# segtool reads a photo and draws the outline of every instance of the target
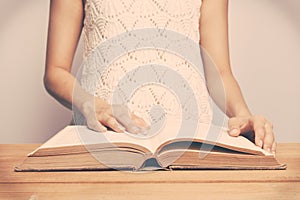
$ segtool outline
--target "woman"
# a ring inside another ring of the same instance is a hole
[[[76,84],[76,80],[70,72],[74,55],[82,29],[85,36],[85,55],[89,54],[100,42],[124,31],[129,27],[139,29],[147,26],[162,27],[168,27],[179,32],[185,30],[182,26],[187,26],[191,37],[199,41],[201,45],[210,56],[215,64],[224,86],[226,99],[226,105],[220,105],[229,118],[229,134],[234,137],[248,131],[255,131],[255,144],[269,152],[275,153],[275,144],[272,124],[263,117],[251,114],[245,102],[238,84],[233,75],[230,67],[228,41],[228,0],[192,0],[183,1],[159,0],[142,0],[138,1],[128,0],[121,1],[117,0],[51,0],[46,67],[44,80],[47,91],[68,108],[75,106],[83,115],[89,128],[99,131],[104,131],[110,128],[117,132],[127,131],[135,133],[144,131],[147,127],[147,123],[124,106],[116,105],[111,105],[104,99],[88,93],[80,87],[76,92],[80,93],[73,98],[73,89]],[[220,101],[216,94],[214,83],[215,79],[207,66],[205,66],[207,85],[210,94],[216,102]],[[108,23],[110,18],[115,22],[109,24],[107,29],[102,25]],[[112,110],[117,110],[113,115]]]

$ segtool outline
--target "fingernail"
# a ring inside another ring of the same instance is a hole
[[[141,134],[145,136],[148,135],[148,131],[142,131]]]
[[[108,130],[105,128],[100,128],[100,132],[106,132]]]
[[[274,149],[272,149],[272,154],[274,154],[275,156],[276,150]]]
[[[141,134],[146,135],[148,135],[148,129],[142,128],[141,129]]]
[[[139,132],[139,128],[134,126],[132,127],[131,128],[134,133],[138,133]]]
[[[267,148],[267,152],[272,153],[270,148]]]
[[[261,147],[263,146],[263,141],[261,140],[258,141],[258,146]]]
[[[125,126],[124,128],[121,124],[117,124],[118,128],[123,131],[127,130],[125,128]]]
[[[232,135],[233,134],[235,135],[239,133],[239,130],[235,128],[230,131]]]

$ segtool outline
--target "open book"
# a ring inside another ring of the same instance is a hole
[[[211,137],[209,131],[201,131],[192,138],[177,135],[170,132],[166,132],[147,138],[138,137],[128,133],[116,133],[112,131],[108,131],[104,133],[95,132],[84,126],[68,126],[59,132],[37,149],[28,155],[23,163],[15,167],[15,171],[49,171],[72,170],[109,170],[113,169],[122,170],[184,169],[285,169],[286,165],[278,163],[273,155],[256,146],[250,141],[243,136],[235,137],[229,136],[226,129],[222,128],[210,129],[208,125],[202,125],[199,129],[218,131],[214,138]]]

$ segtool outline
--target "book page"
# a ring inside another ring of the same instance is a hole
[[[63,147],[83,145],[102,144],[109,144],[110,147],[118,147],[112,143],[129,143],[144,147],[150,151],[155,153],[155,149],[153,149],[149,140],[143,139],[138,139],[134,137],[130,134],[126,132],[124,133],[117,133],[113,131],[109,131],[101,133],[93,131],[89,129],[85,126],[67,126],[47,141],[37,149],[28,155],[32,155],[40,149],[50,148]]]
[[[198,124],[197,129],[194,133],[181,133],[173,134],[177,131],[173,129],[177,124],[181,124],[178,120],[174,119],[170,122],[174,124],[167,126],[165,130],[164,129],[164,134],[160,135],[159,140],[161,142],[156,142],[156,148],[161,149],[164,145],[169,143],[173,141],[182,141],[183,139],[187,141],[196,141],[206,143],[213,145],[217,145],[219,146],[244,152],[250,152],[261,155],[272,155],[272,154],[255,145],[255,144],[243,136],[233,137],[228,134],[228,128],[216,126],[212,124]]]
[[[100,144],[108,144],[112,147],[118,147],[113,143],[122,143],[126,148],[126,144],[133,144],[148,149],[151,153],[155,153],[157,149],[170,142],[182,139],[186,139],[188,141],[199,140],[205,143],[213,144],[228,148],[233,147],[246,150],[249,149],[253,151],[260,152],[264,155],[272,155],[254,144],[250,141],[242,136],[234,137],[229,136],[226,128],[214,126],[210,124],[198,124],[197,129],[193,132],[180,133],[181,120],[169,118],[166,122],[164,127],[156,134],[150,137],[131,134],[127,132],[123,133],[117,133],[112,131],[108,131],[103,133],[93,131],[84,126],[68,126],[55,135],[40,147],[36,150],[43,148],[50,148],[81,145]],[[29,154],[32,155],[35,151]],[[141,150],[144,148],[137,148]]]
[[[162,129],[152,136],[137,135],[126,132],[122,133],[117,133],[113,131],[109,131],[101,133],[93,131],[89,129],[85,126],[68,126],[63,129],[47,141],[41,146],[29,155],[33,155],[37,151],[40,149],[73,146],[80,145],[103,144],[110,144],[112,148],[114,143],[133,144],[143,147],[147,148],[151,153],[155,153],[156,149],[163,143],[171,139],[176,138],[178,130],[181,127],[179,122],[169,117]]]

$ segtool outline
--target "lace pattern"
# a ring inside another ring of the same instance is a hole
[[[115,36],[123,32],[127,32],[135,29],[148,28],[162,28],[172,30],[178,32],[191,38],[196,42],[199,42],[199,28],[198,28],[200,13],[201,0],[124,0],[86,0],[85,11],[84,31],[85,49],[85,57],[102,42],[107,39]]]
[[[188,37],[197,43],[199,42],[199,23],[201,0],[181,0],[177,1],[171,0],[87,0],[85,7],[84,36],[85,44],[84,58],[90,55],[100,44],[108,39],[128,31],[145,28],[156,28],[172,30]],[[100,73],[98,69],[97,61],[92,59],[83,66],[83,70],[81,82],[83,88],[89,92],[112,103],[113,94],[120,80],[127,77],[129,82],[136,81],[125,76],[130,72],[140,69],[140,66],[155,64],[166,66],[181,75],[183,79],[187,82],[193,91],[198,104],[199,115],[194,117],[192,112],[189,117],[197,118],[203,123],[209,123],[212,118],[212,112],[210,106],[210,98],[203,78],[194,68],[194,67],[183,58],[169,52],[158,49],[147,49],[143,50],[138,50],[122,55],[112,62],[105,70]],[[174,93],[161,85],[156,83],[150,83],[137,89],[127,101],[129,108],[133,110],[146,119],[148,119],[151,106],[156,105],[162,106],[168,115],[181,116],[181,111],[186,105],[181,105]]]

